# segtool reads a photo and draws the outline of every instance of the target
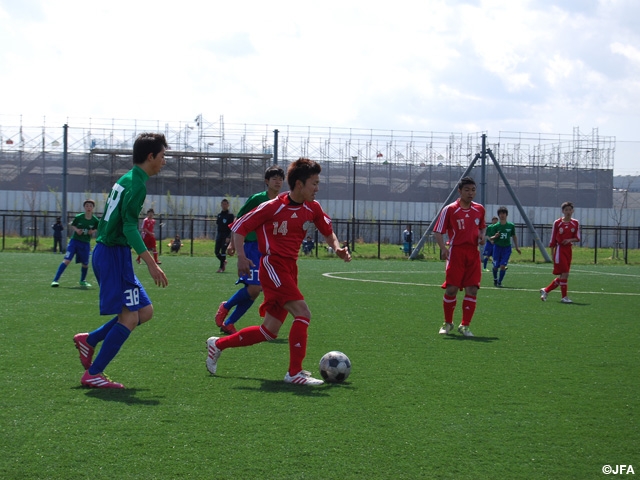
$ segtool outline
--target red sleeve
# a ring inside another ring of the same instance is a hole
[[[438,217],[434,228],[434,232],[444,234],[447,232],[448,216],[449,209],[450,205],[447,205],[440,213]]]
[[[330,236],[333,232],[332,225],[332,221],[330,217],[325,213],[319,203],[315,202],[313,203],[314,217],[314,223],[317,228],[321,234],[325,237]]]
[[[558,221],[560,220],[555,220],[557,221],[554,221],[549,244],[549,247],[554,247],[556,244],[556,240]]]
[[[261,204],[249,212],[238,218],[230,225],[232,231],[241,235],[245,236],[249,233],[256,230],[261,225],[269,218],[273,215],[273,209],[274,201],[270,201]]]

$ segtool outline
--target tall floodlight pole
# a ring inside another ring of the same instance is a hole
[[[355,227],[356,219],[355,221],[356,215],[356,211],[355,207],[356,203],[356,164],[358,157],[356,156],[352,156],[353,164],[353,181],[352,204],[352,240],[349,244],[350,251],[355,251],[355,243],[356,238]]]
[[[202,152],[202,147],[203,127],[203,121],[202,114],[200,114],[196,117],[195,121],[197,125],[198,129],[198,152]]]
[[[63,225],[65,226],[65,233],[62,237],[61,246],[61,250],[66,250],[66,242],[68,234],[67,203],[67,177],[68,173],[67,171],[68,149],[68,124],[64,124],[63,129],[63,157],[62,180],[62,213],[61,211]]]
[[[274,135],[274,148],[273,157],[274,165],[278,165],[278,137],[279,131],[280,130],[276,129],[273,131]]]

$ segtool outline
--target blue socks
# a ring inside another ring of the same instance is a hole
[[[95,330],[89,333],[87,340],[88,344],[94,347],[100,342],[104,340],[111,329],[116,324],[118,320],[117,314],[115,317]]]
[[[85,281],[85,280],[87,276],[88,270],[88,265],[85,269],[85,267],[81,267],[81,277],[80,282]]]
[[[230,311],[234,306],[238,305],[243,302],[250,299],[247,287],[245,286],[238,290],[229,300],[225,302],[225,308]]]
[[[493,268],[493,273],[494,281],[496,281],[501,284],[506,274],[506,269],[499,269]]]
[[[236,323],[247,311],[252,306],[254,302],[251,298],[248,292],[248,288],[245,286],[238,290],[225,304],[225,308],[230,310],[234,307],[236,307],[229,317],[225,320],[224,324],[228,325]]]
[[[116,322],[107,334],[96,358],[88,371],[90,375],[95,375],[104,371],[108,365],[118,353],[121,347],[128,338],[131,332],[128,328],[121,324]]]
[[[227,325],[233,324],[237,322],[249,309],[253,304],[255,300],[248,299],[238,304],[230,316],[225,320],[224,324]]]
[[[53,281],[57,282],[58,281],[65,270],[67,266],[64,262],[62,262],[59,267]]]

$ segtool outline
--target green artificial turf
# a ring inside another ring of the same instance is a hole
[[[155,304],[154,320],[136,329],[105,373],[128,388],[119,392],[81,388],[79,381],[83,371],[71,339],[75,333],[93,330],[109,318],[98,316],[98,288],[79,289],[79,265],[70,264],[56,289],[49,287],[62,255],[3,252],[0,261],[0,479],[139,479],[214,478],[247,479],[427,479],[613,478],[602,474],[603,465],[632,465],[640,472],[639,382],[640,350],[640,269],[636,266],[574,265],[568,282],[572,305],[561,304],[559,290],[550,293],[548,302],[540,302],[539,290],[553,279],[550,264],[511,264],[501,290],[493,287],[490,273],[485,271],[472,326],[475,338],[437,335],[442,321],[443,262],[356,259],[348,265],[336,258],[300,260],[300,286],[312,310],[306,368],[316,373],[319,359],[329,350],[341,350],[349,356],[354,366],[347,383],[313,388],[282,383],[288,364],[288,321],[274,342],[223,351],[215,378],[205,368],[207,337],[218,334],[213,319],[218,304],[235,292],[235,259],[230,259],[226,274],[217,274],[216,258],[163,255],[163,267],[171,283],[165,290],[154,286],[144,265],[134,267]],[[243,317],[238,326],[259,324],[257,304]],[[459,294],[455,322],[460,322],[463,294]]]

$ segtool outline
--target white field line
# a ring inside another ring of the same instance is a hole
[[[368,278],[352,278],[353,275],[392,274],[401,274],[411,273],[423,275],[434,272],[413,271],[415,272],[397,271],[350,271],[348,272],[329,272],[322,274],[324,277],[341,280],[368,283],[373,283],[414,286],[429,287],[441,287],[442,281],[436,284],[394,281],[386,280],[379,280]],[[640,296],[640,293],[622,292],[588,291],[584,291],[572,290],[571,293],[580,294],[594,294],[624,296]],[[581,271],[581,273],[630,277],[635,277],[640,278],[640,275],[619,274],[599,272]],[[531,290],[533,289],[515,288],[510,287],[505,291],[513,291],[534,292],[539,293],[539,289]],[[486,286],[481,289],[487,289],[504,290],[506,289],[490,286]],[[444,281],[443,271],[438,273]],[[545,274],[551,275],[547,266]],[[509,269],[509,276],[516,272]],[[578,272],[578,270],[572,270],[572,272]]]

